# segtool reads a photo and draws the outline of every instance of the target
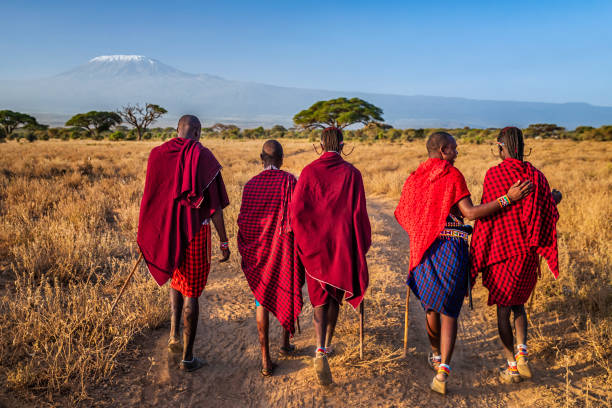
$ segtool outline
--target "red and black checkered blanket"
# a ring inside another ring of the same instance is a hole
[[[481,202],[486,203],[506,194],[508,189],[518,180],[531,180],[535,186],[532,194],[489,217],[476,221],[471,244],[471,261],[473,278],[486,267],[513,257],[523,256],[531,249],[535,249],[538,254],[546,258],[550,269],[555,278],[559,275],[556,224],[560,217],[548,183],[544,175],[528,162],[508,158],[486,172]]]
[[[298,256],[297,248],[289,222],[289,205],[297,181],[292,174],[279,170],[265,170],[250,180],[244,187],[241,207],[237,222],[239,227],[238,238],[238,248],[242,258],[242,268],[251,289],[257,301],[275,316],[283,327],[292,334],[296,331],[294,323],[301,310],[303,304],[301,288],[304,282],[304,270]]]

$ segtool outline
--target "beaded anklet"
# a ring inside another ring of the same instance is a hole
[[[229,247],[229,242],[221,242],[220,244],[220,248],[223,249],[228,249]]]
[[[440,364],[438,368],[437,373],[443,373],[447,375],[445,376],[449,376],[450,374],[451,368],[449,365],[445,364]]]

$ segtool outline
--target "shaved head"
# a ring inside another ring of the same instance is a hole
[[[274,140],[269,140],[264,143],[262,148],[262,152],[260,156],[265,166],[273,165],[279,168],[282,164],[284,154],[282,146],[278,141]]]
[[[199,120],[196,116],[192,115],[183,115],[179,120],[177,128],[178,137],[199,140],[201,128],[201,124]]]
[[[432,154],[433,153],[437,153],[441,147],[443,149],[454,142],[454,137],[448,133],[440,131],[441,132],[436,132],[430,135],[427,141],[426,145],[428,153]]]

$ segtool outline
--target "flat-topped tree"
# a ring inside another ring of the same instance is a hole
[[[33,129],[40,129],[46,127],[46,126],[39,124],[35,118],[26,114],[9,110],[0,110],[0,139],[9,138],[17,128],[25,127]]]
[[[71,126],[83,129],[88,132],[92,138],[97,138],[101,132],[106,131],[122,122],[122,118],[116,112],[94,111],[89,111],[91,112],[76,114],[66,122],[66,126]]]
[[[383,113],[382,109],[359,98],[353,98],[349,99],[342,97],[325,101],[319,101],[315,103],[309,108],[301,111],[294,116],[293,120],[296,125],[306,129],[310,129],[319,127],[323,128],[331,126],[342,129],[356,123],[361,123],[365,125],[373,121],[383,121],[382,115]]]
[[[138,140],[142,139],[143,134],[151,124],[168,111],[158,105],[148,103],[143,106],[138,104],[134,105],[127,105],[117,112],[123,119],[123,120],[131,125],[136,129],[138,136]]]

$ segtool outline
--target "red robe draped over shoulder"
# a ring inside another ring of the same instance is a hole
[[[369,283],[366,254],[371,244],[371,228],[367,212],[365,194],[361,173],[351,164],[345,161],[338,153],[326,152],[322,156],[305,167],[300,176],[291,201],[290,214],[291,225],[297,242],[301,260],[309,276],[320,282],[323,288],[327,284],[345,291],[347,300],[355,309],[361,302]]]
[[[292,334],[296,331],[294,323],[301,311],[303,303],[302,288],[304,281],[304,269],[300,261],[289,219],[289,206],[297,181],[293,175],[282,170],[272,169],[262,172],[248,181],[244,187],[240,212],[237,220],[238,228],[238,248],[242,258],[241,265],[249,285],[257,301],[275,316],[283,327]]]
[[[230,203],[220,172],[221,166],[212,153],[197,141],[181,138],[173,138],[152,150],[149,156],[144,191],[140,209],[137,242],[151,274],[160,286],[172,277],[173,272],[179,265],[189,243],[199,231],[203,222],[217,210],[225,207]]]
[[[428,248],[432,245],[446,224],[446,220],[453,205],[470,194],[463,175],[448,161],[436,158],[430,158],[418,167],[407,179],[403,187],[400,200],[394,214],[398,222],[409,235],[410,243],[409,274],[420,262]]]
[[[523,199],[489,217],[476,221],[471,243],[472,276],[474,277],[487,266],[498,263],[510,258],[523,256],[532,249],[545,258],[553,275],[559,277],[556,223],[560,217],[548,183],[544,175],[530,163],[511,158],[507,158],[498,165],[489,169],[486,174],[483,189],[482,202],[488,202],[506,194],[507,190],[517,181],[531,180],[534,186],[534,191]]]

